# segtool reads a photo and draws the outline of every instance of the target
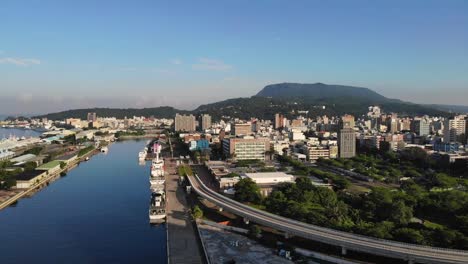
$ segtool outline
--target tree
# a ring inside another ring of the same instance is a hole
[[[392,204],[389,218],[391,221],[400,225],[407,225],[413,216],[413,211],[411,207],[406,206],[404,202],[400,200]]]
[[[234,187],[235,191],[235,199],[241,202],[244,202],[259,203],[262,201],[262,197],[260,192],[260,188],[258,186],[252,179],[248,178],[244,178],[244,179],[239,180]]]
[[[249,235],[254,238],[259,238],[261,235],[261,230],[259,226],[254,224],[251,224],[249,228]]]
[[[410,243],[421,244],[425,244],[425,240],[423,235],[422,235],[420,231],[410,228],[399,228],[394,231],[393,234],[394,239],[398,240],[399,241]]]
[[[25,171],[33,171],[37,166],[38,165],[34,162],[30,162],[32,161],[25,163],[24,168]]]
[[[63,169],[65,168],[67,164],[64,162],[60,162],[60,168]]]
[[[193,208],[192,213],[192,217],[196,219],[199,219],[203,217],[203,212],[199,206],[197,205],[196,204]]]

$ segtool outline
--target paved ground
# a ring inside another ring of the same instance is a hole
[[[178,186],[178,175],[174,175],[175,169],[175,164],[166,159],[165,162],[166,170],[169,174],[166,178],[167,215],[168,241],[169,264],[191,264],[204,263],[200,250],[200,247],[196,232],[193,227],[188,214],[188,208],[184,190]]]
[[[274,264],[289,264],[294,262],[285,259],[274,254],[273,250],[265,247],[252,240],[251,240],[244,236],[240,235],[214,227],[202,224],[199,224],[199,230],[209,257],[212,263],[228,263],[234,261],[237,263],[244,263],[261,264],[265,263]]]

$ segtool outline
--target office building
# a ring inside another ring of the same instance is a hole
[[[354,130],[351,128],[344,128],[339,130],[338,140],[339,148],[339,154],[340,158],[351,158],[355,156],[356,154],[356,138]]]
[[[260,138],[246,137],[244,138],[229,138],[223,140],[223,151],[226,156],[233,158],[237,160],[265,160],[265,153],[270,147],[270,142],[268,138]]]
[[[340,128],[354,128],[355,126],[355,120],[354,116],[350,115],[343,115],[340,121]]]
[[[236,123],[234,126],[234,135],[238,136],[242,136],[251,135],[252,133],[252,128],[251,123]]]
[[[445,119],[444,124],[444,142],[447,143],[459,142],[464,143],[466,142],[466,123],[465,116],[461,115],[449,119]]]
[[[191,115],[184,115],[176,114],[175,121],[175,131],[178,132],[191,132],[196,131],[196,121],[195,116]]]

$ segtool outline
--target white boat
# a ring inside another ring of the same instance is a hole
[[[152,161],[151,167],[151,171],[150,180],[151,186],[162,185],[166,184],[165,183],[165,175],[164,164],[164,160],[159,158],[159,155],[161,151],[161,147],[159,144],[155,144],[153,148],[154,152],[156,156]]]
[[[108,147],[101,147],[100,151],[104,153],[107,153],[108,151]]]
[[[88,155],[85,159],[85,161],[89,161],[90,159]]]
[[[151,196],[149,212],[149,216],[150,222],[156,220],[160,220],[165,218],[166,217],[165,198],[166,200],[164,189],[163,189],[157,188],[159,189],[152,189]]]
[[[140,160],[142,160],[146,159],[146,155],[147,155],[146,151],[140,151],[138,156]]]

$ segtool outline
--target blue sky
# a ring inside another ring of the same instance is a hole
[[[190,109],[202,104],[228,98],[252,96],[267,84],[281,82],[320,82],[368,87],[386,96],[416,102],[457,104],[468,105],[468,1],[432,1],[428,0],[398,1],[312,1],[242,1],[131,1],[3,0],[0,7],[0,113],[40,113],[80,107],[106,106],[111,107],[145,107],[168,105]]]

